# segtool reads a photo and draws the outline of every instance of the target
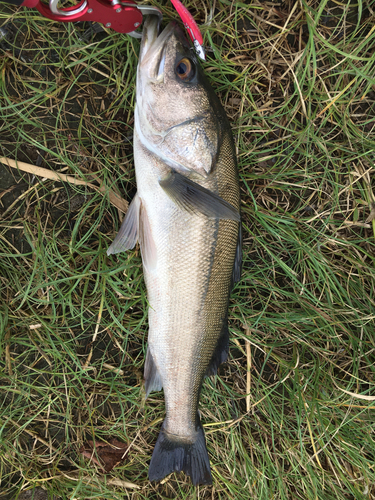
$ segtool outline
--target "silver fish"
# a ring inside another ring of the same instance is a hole
[[[140,245],[149,304],[149,334],[144,376],[146,394],[164,389],[166,414],[152,457],[149,469],[149,480],[160,480],[172,471],[183,471],[190,475],[194,484],[211,484],[212,480],[204,434],[198,411],[199,396],[204,377],[216,373],[218,366],[227,359],[229,344],[227,312],[231,285],[239,279],[241,263],[240,198],[235,149],[229,124],[224,111],[203,73],[182,31],[176,23],[170,23],[158,37],[158,20],[151,17],[145,23],[137,74],[134,144],[137,191],[118,234],[108,250],[108,255],[133,248],[138,240]]]

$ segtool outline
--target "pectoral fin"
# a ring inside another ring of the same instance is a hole
[[[115,254],[124,251],[134,248],[135,245],[139,237],[139,216],[141,203],[137,193],[128,208],[128,210],[117,235],[107,251],[107,255]]]
[[[160,185],[171,200],[180,208],[194,214],[201,214],[209,218],[226,219],[240,221],[240,215],[236,209],[222,198],[214,193],[187,178],[175,171],[171,171],[165,178],[159,181]]]

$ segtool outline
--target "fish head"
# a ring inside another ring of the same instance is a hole
[[[218,101],[204,74],[192,49],[183,32],[176,22],[170,23],[158,36],[157,20],[149,18],[145,25],[137,73],[137,81],[135,123],[136,132],[144,146],[157,155],[170,167],[186,175],[189,171],[207,177],[212,170],[220,147],[223,127],[226,123],[226,118]]]

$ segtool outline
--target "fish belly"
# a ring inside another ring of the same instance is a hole
[[[141,175],[137,174],[138,193],[142,203],[142,210],[146,211],[152,236],[156,250],[156,266],[152,269],[144,268],[145,279],[149,304],[149,323],[148,346],[161,378],[165,395],[167,416],[165,427],[170,433],[188,438],[195,430],[195,420],[200,384],[210,359],[201,359],[202,342],[205,331],[205,323],[204,307],[216,245],[217,221],[191,214],[177,207],[160,188],[157,174],[143,186]],[[212,339],[212,351],[215,347],[215,339]]]

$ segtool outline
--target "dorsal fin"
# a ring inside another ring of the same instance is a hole
[[[218,342],[206,372],[206,376],[216,375],[218,367],[227,360],[229,351],[229,337],[228,320],[227,315],[223,321],[222,328]]]
[[[240,281],[242,268],[242,224],[240,221],[239,228],[239,229],[237,245],[234,263],[232,277],[232,285],[237,282]]]

